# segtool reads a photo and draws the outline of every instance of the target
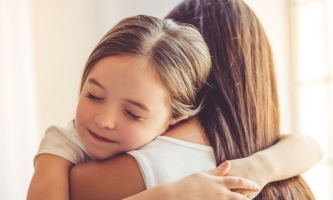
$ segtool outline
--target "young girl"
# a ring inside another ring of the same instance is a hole
[[[92,159],[103,160],[140,147],[148,143],[174,125],[198,113],[200,109],[200,103],[196,103],[196,91],[203,87],[210,70],[211,62],[209,52],[199,32],[192,27],[176,23],[171,20],[163,20],[148,16],[141,15],[125,19],[120,22],[105,35],[90,55],[83,73],[75,121],[75,126],[72,122],[67,129],[55,127],[48,129],[35,159],[35,172],[29,190],[28,199],[48,198],[68,199],[68,173],[72,166]],[[233,189],[240,188],[256,191],[260,188],[254,183],[238,177],[227,177],[229,181],[224,184],[227,189]],[[215,168],[215,164],[209,166],[202,162],[201,166],[197,166],[194,171],[206,171]],[[215,160],[211,150],[209,160]]]

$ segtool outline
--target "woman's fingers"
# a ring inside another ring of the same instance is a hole
[[[256,192],[260,190],[260,186],[256,183],[252,181],[250,181],[246,179],[238,177],[228,176],[230,177],[224,177],[221,180],[220,184],[225,185],[227,188],[232,189],[243,189],[252,191]]]
[[[248,200],[248,199],[245,195],[241,194],[235,192],[235,190],[242,191],[247,191],[256,192],[260,191],[260,186],[256,183],[240,177],[230,176],[224,176],[230,171],[231,167],[231,162],[227,161],[226,161],[220,165],[215,169],[208,172],[205,176],[205,173],[197,173],[195,177],[208,178],[207,174],[211,175],[213,175],[212,179],[210,180],[215,180],[218,185],[217,187],[209,187],[209,194],[215,197],[213,194],[215,194],[218,196],[223,197],[223,199]],[[219,192],[215,193],[214,192],[214,188]],[[209,185],[210,184],[205,184],[205,186]]]
[[[235,199],[240,200],[249,200],[246,196],[233,192],[233,193],[229,195],[229,199],[230,199],[237,200]]]
[[[230,161],[225,161],[216,168],[215,169],[208,172],[208,174],[218,176],[224,176],[228,173],[231,168],[231,164]]]

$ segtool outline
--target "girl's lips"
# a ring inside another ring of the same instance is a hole
[[[115,142],[108,139],[98,135],[93,132],[89,130],[88,130],[93,139],[94,139],[100,142],[108,143],[112,143]]]

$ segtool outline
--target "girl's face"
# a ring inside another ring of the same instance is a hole
[[[89,155],[97,159],[106,159],[120,153],[138,148],[148,143],[166,130],[169,125],[175,123],[176,119],[171,119],[171,110],[169,102],[169,95],[154,73],[150,66],[146,66],[146,59],[133,56],[113,56],[111,57],[106,57],[97,62],[89,73],[82,89],[77,108],[75,121],[77,130]]]

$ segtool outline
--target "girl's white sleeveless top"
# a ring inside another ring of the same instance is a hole
[[[157,185],[178,180],[182,178],[197,172],[202,172],[211,170],[215,168],[216,164],[213,151],[211,147],[192,143],[164,136],[159,136],[150,143],[136,150],[131,151],[127,153],[135,158],[140,168],[147,189]],[[42,140],[36,156],[46,153],[56,155],[64,158],[75,164],[90,161],[88,160],[94,159],[88,155],[78,134],[72,122],[70,122],[65,128],[58,126],[51,126],[46,132]]]
[[[128,152],[127,153],[133,156],[136,160],[140,168],[147,189],[161,184],[175,181],[197,172],[202,172],[211,170],[217,167],[212,147],[192,143],[164,136],[158,136],[155,140],[139,149]]]

